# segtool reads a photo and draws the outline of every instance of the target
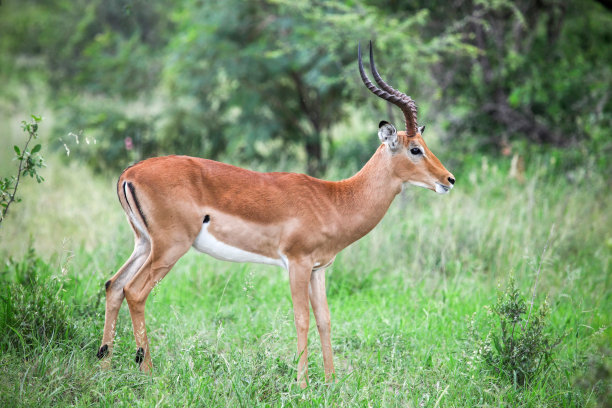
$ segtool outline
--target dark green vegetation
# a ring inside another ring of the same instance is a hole
[[[2,1],[0,4],[0,177],[16,174],[13,146],[25,143],[20,121],[39,111],[44,117],[39,139],[48,167],[39,171],[46,181],[39,185],[26,178],[18,190],[23,202],[14,204],[0,228],[0,406],[464,406],[587,407],[612,405],[612,287],[610,265],[612,255],[611,154],[612,13],[598,2],[471,2],[357,1],[338,3],[274,1]],[[288,278],[279,268],[225,263],[190,251],[152,293],[146,306],[154,367],[152,377],[136,372],[134,340],[126,306],[120,311],[113,369],[101,372],[95,355],[100,345],[104,314],[104,283],[131,253],[132,236],[115,196],[115,182],[121,168],[138,159],[156,154],[181,153],[217,158],[254,169],[312,171],[332,180],[350,176],[377,148],[376,123],[384,118],[401,127],[400,112],[385,105],[360,85],[356,67],[356,44],[374,39],[378,66],[388,82],[413,96],[421,108],[420,120],[430,147],[457,179],[456,188],[447,197],[411,187],[396,199],[384,221],[369,235],[340,254],[327,276],[338,383],[325,386],[319,341],[313,318],[310,334],[310,387],[302,392],[295,382],[295,336]]]
[[[95,169],[119,171],[128,162],[153,155],[176,153],[277,163],[279,158],[300,162],[301,167],[320,174],[333,162],[360,166],[370,150],[359,144],[351,149],[347,140],[369,144],[372,130],[382,118],[400,123],[399,115],[363,88],[356,69],[357,41],[375,40],[379,67],[389,83],[413,96],[421,108],[420,124],[438,124],[444,140],[466,152],[527,152],[533,143],[559,147],[580,141],[597,165],[605,168],[604,157],[610,154],[612,59],[612,13],[595,1],[457,1],[449,8],[446,1],[388,1],[368,0],[337,2],[274,0],[241,1],[171,0],[61,0],[39,1],[3,1],[0,17],[0,65],[2,108],[10,112],[18,100],[48,97],[44,106],[57,114],[52,145],[63,151],[64,145]],[[581,160],[584,150],[568,158],[572,165]],[[134,148],[125,150],[125,139],[129,137]]]

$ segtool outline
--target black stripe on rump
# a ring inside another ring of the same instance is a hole
[[[133,197],[136,206],[140,215],[143,220],[146,227],[148,228],[148,223],[144,214],[142,210],[138,199],[135,192],[135,188],[131,182],[127,182],[127,184]]]

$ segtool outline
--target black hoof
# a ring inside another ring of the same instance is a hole
[[[135,360],[136,363],[140,364],[143,362],[144,358],[144,349],[142,348],[138,348],[136,355]]]
[[[97,353],[98,360],[99,359],[101,359],[107,356],[108,354],[108,347],[105,343],[99,350]]]

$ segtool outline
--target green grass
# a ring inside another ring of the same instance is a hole
[[[577,178],[554,173],[544,158],[530,164],[525,184],[507,177],[506,164],[476,166],[455,174],[458,184],[449,196],[439,196],[420,188],[410,188],[397,198],[381,224],[366,237],[341,253],[326,275],[332,322],[332,338],[338,383],[325,386],[319,340],[313,317],[309,338],[310,387],[302,391],[296,384],[295,334],[287,274],[279,268],[221,262],[192,251],[182,258],[147,300],[147,322],[155,367],[152,376],[140,374],[134,362],[135,347],[127,307],[121,308],[112,370],[100,371],[95,355],[101,339],[104,316],[103,284],[132,252],[132,236],[116,199],[113,179],[98,179],[76,164],[66,167],[51,157],[44,184],[26,183],[23,187],[24,202],[16,205],[0,231],[0,257],[21,260],[28,249],[28,238],[49,267],[40,269],[40,283],[53,279],[61,286],[56,295],[65,301],[66,317],[76,330],[74,336],[35,344],[32,349],[9,348],[0,355],[0,406],[400,406],[405,407],[474,406],[605,406],[611,403],[612,286],[610,268],[612,248],[611,192],[606,178],[586,173]],[[481,367],[468,366],[466,356],[472,349],[468,335],[470,319],[486,335],[487,309],[496,300],[498,284],[504,286],[512,274],[528,301],[540,260],[542,264],[535,304],[547,299],[551,306],[549,330],[565,337],[555,352],[555,365],[526,387],[519,387]],[[7,283],[16,277],[6,272],[0,282],[5,303]],[[544,259],[539,259],[550,235],[550,242]]]

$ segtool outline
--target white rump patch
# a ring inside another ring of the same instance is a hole
[[[227,244],[215,238],[208,230],[210,222],[203,224],[202,228],[192,246],[199,251],[210,255],[221,260],[235,262],[246,262],[266,264],[280,266],[288,270],[288,259],[280,253],[278,258],[272,258],[240,249]]]

